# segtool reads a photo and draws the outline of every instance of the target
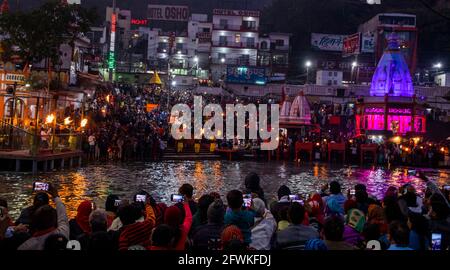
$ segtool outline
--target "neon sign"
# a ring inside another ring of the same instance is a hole
[[[411,109],[409,108],[389,108],[388,111],[389,114],[407,115],[410,115],[411,113]]]
[[[365,113],[371,113],[380,114],[384,114],[384,108],[376,107],[368,107],[370,108],[365,108]]]
[[[146,19],[131,19],[131,24],[134,25],[146,25],[148,24],[148,20]]]
[[[115,13],[112,13],[111,18],[111,25],[110,42],[108,58],[108,65],[109,69],[114,69],[115,65],[115,36],[116,32],[117,16]]]

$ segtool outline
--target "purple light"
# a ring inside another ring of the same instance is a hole
[[[368,107],[370,108],[365,108],[365,113],[372,113],[383,114],[384,112],[384,108],[376,107]]]
[[[372,79],[370,94],[372,96],[385,96],[386,94],[390,96],[403,96],[412,97],[414,93],[414,90],[411,77],[410,72],[405,60],[400,51],[398,43],[398,39],[395,33],[392,33],[388,38],[388,46],[378,64]]]

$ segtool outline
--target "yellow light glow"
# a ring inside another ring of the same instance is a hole
[[[441,152],[444,152],[445,150],[444,146],[443,148],[442,146],[440,149]]]
[[[47,116],[46,119],[46,124],[54,123],[53,122],[55,119],[55,115],[53,114],[51,114]]]
[[[110,100],[110,95],[107,95],[106,98],[106,100],[109,104]]]
[[[392,140],[394,143],[399,144],[401,141],[401,137],[399,136],[395,136],[397,137],[393,137]]]
[[[316,146],[319,146],[320,144],[321,143],[316,143]]]
[[[353,143],[353,140],[351,139],[350,138],[349,143]]]
[[[420,142],[420,138],[418,137],[414,137],[416,138],[413,138],[414,143],[417,144]]]
[[[64,120],[64,125],[68,125],[73,121],[69,119],[71,118],[70,117],[66,117]]]
[[[81,122],[81,127],[83,128],[87,125],[88,121],[86,118],[84,119],[82,119]]]

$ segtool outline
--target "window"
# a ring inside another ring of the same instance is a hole
[[[235,43],[241,43],[241,35],[240,34],[236,34],[235,37]]]
[[[228,45],[227,44],[227,40],[226,36],[219,36],[219,45],[224,46]]]
[[[226,59],[226,55],[223,53],[218,53],[218,58],[220,62],[221,60],[222,59]]]
[[[335,78],[337,76],[337,72],[335,70],[334,74]]]
[[[248,38],[247,39],[247,47],[254,48],[255,46],[255,39],[256,38],[250,37]]]
[[[256,30],[256,21],[242,21],[242,28],[245,30]]]
[[[330,70],[328,74],[329,76],[330,78],[332,76],[332,72]]]
[[[176,43],[176,50],[183,50],[183,43]]]
[[[220,25],[221,27],[226,29],[228,24],[228,20],[224,19],[220,19]]]
[[[204,33],[209,33],[210,32],[210,28],[203,28],[202,31]]]
[[[275,41],[276,46],[284,46],[284,40],[279,40],[279,39]]]
[[[334,82],[334,85],[337,85],[337,80],[334,80],[333,84]]]
[[[332,85],[332,81],[330,80],[328,80],[328,85]]]
[[[268,43],[266,41],[262,41],[261,44],[261,49],[268,49]]]
[[[239,64],[242,65],[249,65],[249,61],[250,59],[249,55],[241,55],[239,58]]]

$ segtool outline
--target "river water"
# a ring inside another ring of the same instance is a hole
[[[178,187],[187,182],[194,186],[194,196],[198,198],[205,193],[213,191],[219,192],[224,200],[227,191],[234,189],[243,189],[243,180],[248,172],[257,172],[261,177],[261,185],[269,199],[275,196],[279,185],[286,184],[294,193],[305,194],[317,190],[324,184],[333,180],[338,180],[346,190],[357,183],[365,183],[369,193],[381,198],[389,185],[400,186],[409,182],[416,186],[420,194],[424,192],[424,183],[418,178],[408,175],[407,168],[397,168],[390,170],[379,167],[369,167],[363,168],[352,166],[333,165],[321,163],[300,165],[290,162],[222,161],[168,161],[144,163],[140,162],[125,164],[119,163],[95,164],[68,171],[46,173],[35,177],[29,174],[4,173],[0,175],[0,197],[7,199],[12,217],[17,218],[21,209],[32,203],[32,183],[37,180],[50,182],[56,184],[59,188],[59,194],[66,205],[69,216],[73,217],[80,202],[85,199],[91,199],[102,208],[108,194],[117,194],[123,199],[131,199],[133,194],[139,190],[144,189],[154,196],[156,200],[168,203],[172,194],[177,193]],[[423,169],[425,173],[439,185],[449,184],[450,169]]]

